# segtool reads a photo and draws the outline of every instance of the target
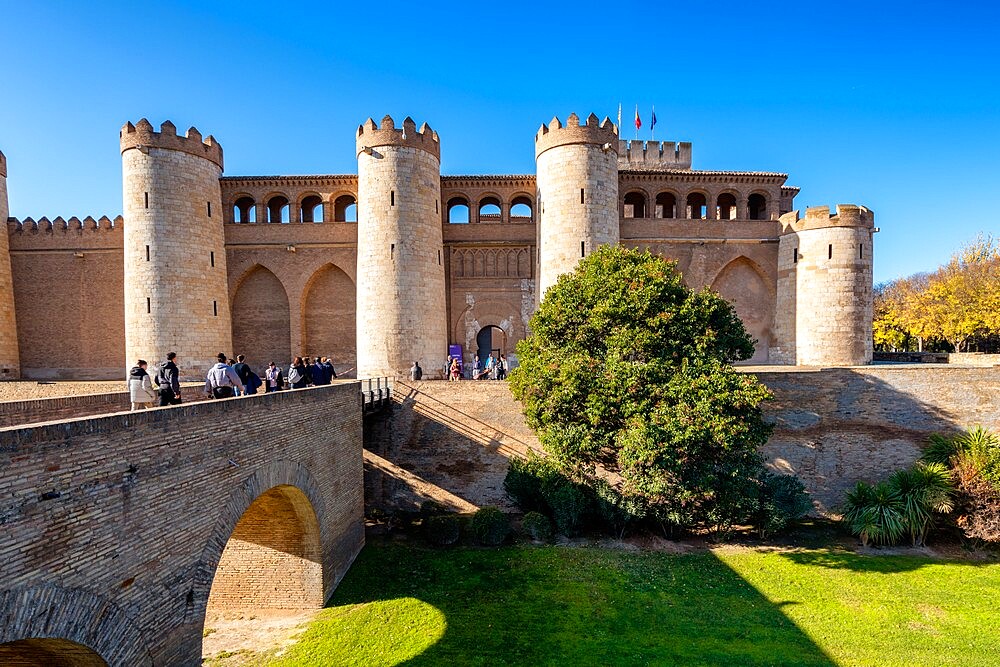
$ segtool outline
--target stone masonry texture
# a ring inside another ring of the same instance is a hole
[[[30,637],[58,637],[91,647],[110,665],[200,665],[203,623],[210,592],[218,606],[318,607],[328,598],[363,545],[362,420],[357,382],[337,385],[0,430],[0,644]],[[234,550],[241,558],[226,558]]]
[[[0,234],[0,285],[0,380],[12,380],[20,378],[20,364],[19,357],[12,272],[9,249],[9,242],[6,234]],[[0,151],[0,221],[6,221],[8,217],[8,198],[6,181],[7,171],[6,157]]]

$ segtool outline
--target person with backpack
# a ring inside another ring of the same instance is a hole
[[[307,376],[306,374],[307,368],[303,361],[302,357],[295,356],[288,372],[287,377],[289,384],[292,389],[303,388],[307,386]]]
[[[181,396],[179,380],[179,371],[176,363],[177,353],[172,351],[167,353],[166,360],[159,365],[156,379],[159,395],[159,406],[177,405],[181,403]]]
[[[249,382],[252,371],[247,363],[245,363],[245,355],[239,354],[236,359],[237,363],[231,366],[239,377],[244,388],[248,387]],[[235,394],[238,396],[245,392],[238,391]]]
[[[245,389],[240,378],[232,368],[226,364],[227,357],[223,352],[217,356],[218,362],[207,372],[205,387],[205,392],[216,399],[233,397],[237,391],[241,392]]]

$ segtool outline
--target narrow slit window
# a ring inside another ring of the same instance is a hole
[[[211,267],[215,267],[215,262],[214,251],[210,251],[210,263]]]
[[[583,204],[585,203],[585,191],[582,187],[580,193],[580,203]]]
[[[794,248],[793,249],[793,263],[797,263],[798,259],[798,248],[796,247]]]
[[[828,247],[828,259],[832,259],[832,244],[829,244]]]
[[[148,191],[144,193],[144,205],[147,210],[149,207],[149,195]]]
[[[147,314],[151,314],[151,298],[147,296],[146,302],[147,300]]]
[[[207,215],[210,219],[212,216],[212,212],[211,201],[207,202]]]
[[[146,262],[150,261],[150,247],[151,246],[147,245],[145,246]]]
[[[864,248],[863,244],[859,244],[859,259],[864,259]]]
[[[394,191],[390,191],[390,205],[393,206],[394,206],[395,199],[394,195]]]
[[[390,258],[393,259],[394,259],[394,253],[395,245],[394,243],[390,245]]]
[[[581,257],[585,257],[585,241],[581,241],[580,245],[581,251]]]
[[[213,314],[214,316],[218,316],[218,312],[217,301],[213,300]]]
[[[437,255],[438,253],[438,263],[440,266],[442,262],[441,251],[442,250],[438,250]]]
[[[439,203],[436,199],[435,201],[435,212],[438,213],[439,213]]]

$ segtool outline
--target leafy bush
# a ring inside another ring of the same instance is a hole
[[[420,507],[420,516],[423,518],[427,518],[448,513],[448,510],[440,502],[430,499],[423,502]]]
[[[549,518],[543,514],[533,511],[525,514],[522,521],[522,528],[524,533],[533,540],[545,542],[551,539],[552,535],[552,524]]]
[[[884,481],[872,486],[860,481],[851,492],[847,493],[844,507],[843,518],[853,534],[860,536],[863,545],[867,546],[871,542],[877,544],[891,544],[897,541],[906,531],[902,502],[897,491]]]
[[[620,538],[624,536],[625,531],[629,525],[644,518],[646,514],[646,507],[642,498],[624,494],[604,480],[598,479],[593,483],[594,501],[597,514],[604,524]]]
[[[460,537],[461,531],[461,518],[453,514],[443,514],[430,517],[424,520],[423,525],[424,533],[427,540],[432,544],[438,546],[448,546],[457,543]]]
[[[763,537],[785,530],[790,524],[806,515],[813,507],[802,481],[795,475],[777,475],[766,472],[758,478],[758,490],[750,520],[759,533]]]
[[[1000,490],[982,476],[975,462],[959,456],[953,471],[956,482],[958,501],[958,514],[956,523],[968,538],[992,542],[1000,542]]]
[[[480,544],[488,546],[498,546],[505,540],[510,532],[510,523],[506,514],[498,508],[487,506],[480,509],[474,514],[471,523],[471,530]]]
[[[508,470],[504,480],[504,488],[508,496],[525,512],[536,511],[545,512],[549,511],[543,492],[543,486],[549,484],[562,477],[553,461],[529,451],[527,458],[510,458]]]
[[[570,537],[579,535],[585,523],[585,518],[590,505],[588,497],[575,484],[565,481],[558,483],[546,485],[543,489],[545,499],[552,512],[552,517],[558,531],[562,534]]]

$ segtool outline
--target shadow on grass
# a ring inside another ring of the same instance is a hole
[[[964,567],[972,567],[996,565],[996,560],[963,559],[959,560],[944,560],[939,556],[927,556],[918,549],[898,548],[887,548],[883,550],[872,550],[868,553],[857,553],[845,550],[810,550],[782,552],[781,555],[795,564],[864,573],[892,574],[915,571],[930,565],[952,564]]]
[[[354,605],[380,601],[416,599],[443,614],[447,626],[438,640],[418,654],[401,655],[394,660],[381,647],[378,664],[445,665],[831,665],[836,664],[781,612],[784,602],[772,603],[710,552],[685,555],[616,552],[583,548],[526,548],[433,550],[374,543],[365,548],[329,604],[345,610]],[[364,662],[356,652],[352,658]]]

